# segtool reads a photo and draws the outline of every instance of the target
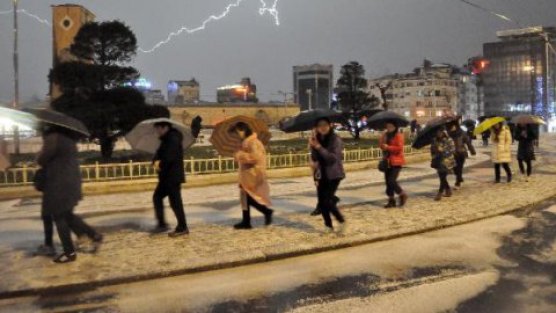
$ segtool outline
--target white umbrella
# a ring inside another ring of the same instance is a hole
[[[154,125],[157,123],[165,122],[171,124],[172,127],[180,132],[183,136],[182,144],[184,151],[195,143],[195,138],[188,127],[184,125],[167,118],[159,118],[153,119],[146,120],[136,125],[132,131],[125,136],[126,139],[133,149],[154,154],[160,146],[160,140],[155,130]]]

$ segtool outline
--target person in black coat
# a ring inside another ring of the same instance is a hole
[[[77,257],[71,235],[72,230],[79,237],[87,236],[95,245],[95,251],[104,238],[74,213],[74,209],[82,197],[82,180],[77,153],[77,136],[71,131],[61,127],[53,126],[45,126],[43,130],[43,146],[37,160],[44,174],[41,182],[42,200],[42,216],[45,228],[45,241],[52,246],[52,219],[56,225],[59,237],[65,252],[53,260],[57,263],[66,263],[75,261]]]
[[[469,157],[469,152],[472,155],[476,155],[476,151],[468,134],[462,130],[458,122],[455,122],[448,125],[449,132],[448,133],[454,142],[455,148],[455,163],[454,172],[456,179],[455,188],[458,189],[464,181],[463,176],[463,171],[466,159]]]
[[[185,181],[184,155],[182,142],[184,137],[180,132],[172,127],[170,123],[164,122],[154,124],[161,142],[154,158],[153,163],[158,172],[158,176],[159,182],[153,195],[153,202],[158,224],[153,232],[156,233],[166,232],[169,228],[165,220],[163,198],[168,197],[173,211],[177,220],[177,225],[174,231],[168,234],[171,237],[175,237],[189,234],[188,228],[181,195],[181,186]]]
[[[518,142],[518,146],[517,157],[520,170],[521,174],[525,175],[525,181],[529,181],[528,180],[532,173],[532,161],[536,160],[534,147],[535,145],[535,141],[539,139],[533,125],[520,124],[516,126],[514,133],[514,137]],[[527,167],[525,170],[525,164]]]

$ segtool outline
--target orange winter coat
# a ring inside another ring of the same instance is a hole
[[[239,178],[240,192],[243,208],[247,209],[246,200],[246,193],[254,199],[257,203],[267,206],[271,206],[270,193],[270,188],[268,182],[266,171],[266,151],[264,146],[260,140],[258,140],[257,135],[255,133],[243,141],[241,150],[235,153],[235,158],[239,165]]]

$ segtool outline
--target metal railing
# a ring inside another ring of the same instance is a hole
[[[150,162],[135,162],[131,161],[126,163],[103,164],[97,163],[89,165],[83,165],[80,167],[84,182],[96,182],[126,180],[134,180],[154,178],[158,175]],[[185,160],[185,172],[189,175],[197,175],[227,173],[237,171],[237,164],[233,158],[224,158],[221,157],[212,159],[197,159],[191,158]],[[25,166],[20,168],[12,168],[5,171],[0,171],[0,187],[23,186],[32,184],[34,176],[38,168]],[[290,154],[271,155],[267,154],[267,163],[268,169],[292,168],[309,166],[310,162],[310,153],[288,153]],[[350,163],[376,160],[382,158],[382,151],[377,148],[372,148],[368,149],[352,149],[343,151],[343,158],[345,163]],[[404,151],[406,155],[418,153],[418,151],[409,146],[405,146]]]

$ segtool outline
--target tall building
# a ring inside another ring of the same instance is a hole
[[[300,104],[301,110],[320,109],[329,109],[332,101],[334,83],[333,78],[333,66],[329,65],[313,64],[314,65],[300,66],[294,66],[293,70],[294,92],[295,102]]]
[[[454,78],[458,80],[459,91],[458,96],[458,103],[456,113],[464,119],[470,119],[477,120],[480,115],[480,105],[479,101],[480,97],[478,85],[478,78],[476,75],[464,68],[458,72],[454,74]]]
[[[423,66],[415,69],[412,73],[388,75],[377,79],[369,79],[369,93],[381,99],[381,95],[380,88],[391,87],[386,88],[385,95],[387,105],[390,110],[406,117],[411,120],[416,120],[422,124],[433,118],[458,111],[460,89],[460,79],[454,75],[458,70],[454,66],[446,64],[433,64],[429,61],[425,61]]]
[[[200,85],[198,81],[194,78],[190,80],[186,81],[177,80],[173,80],[168,82],[167,90],[168,94],[168,101],[169,105],[173,105],[194,104],[200,102]]]
[[[548,119],[552,117],[555,111],[556,52],[549,45],[556,47],[556,28],[540,26],[515,30],[501,31],[497,33],[499,41],[484,44],[484,57],[488,60],[489,66],[484,70],[485,115],[515,115],[524,113],[540,115]]]
[[[257,92],[257,88],[255,84],[252,84],[250,77],[245,77],[237,84],[224,86],[217,89],[217,103],[258,103]]]
[[[53,67],[60,63],[75,60],[75,57],[70,53],[69,49],[73,42],[76,35],[84,24],[94,21],[95,15],[83,6],[71,4],[64,4],[62,5],[52,5],[52,12],[53,44]],[[59,87],[51,83],[50,90],[51,99],[57,99],[61,94]]]

